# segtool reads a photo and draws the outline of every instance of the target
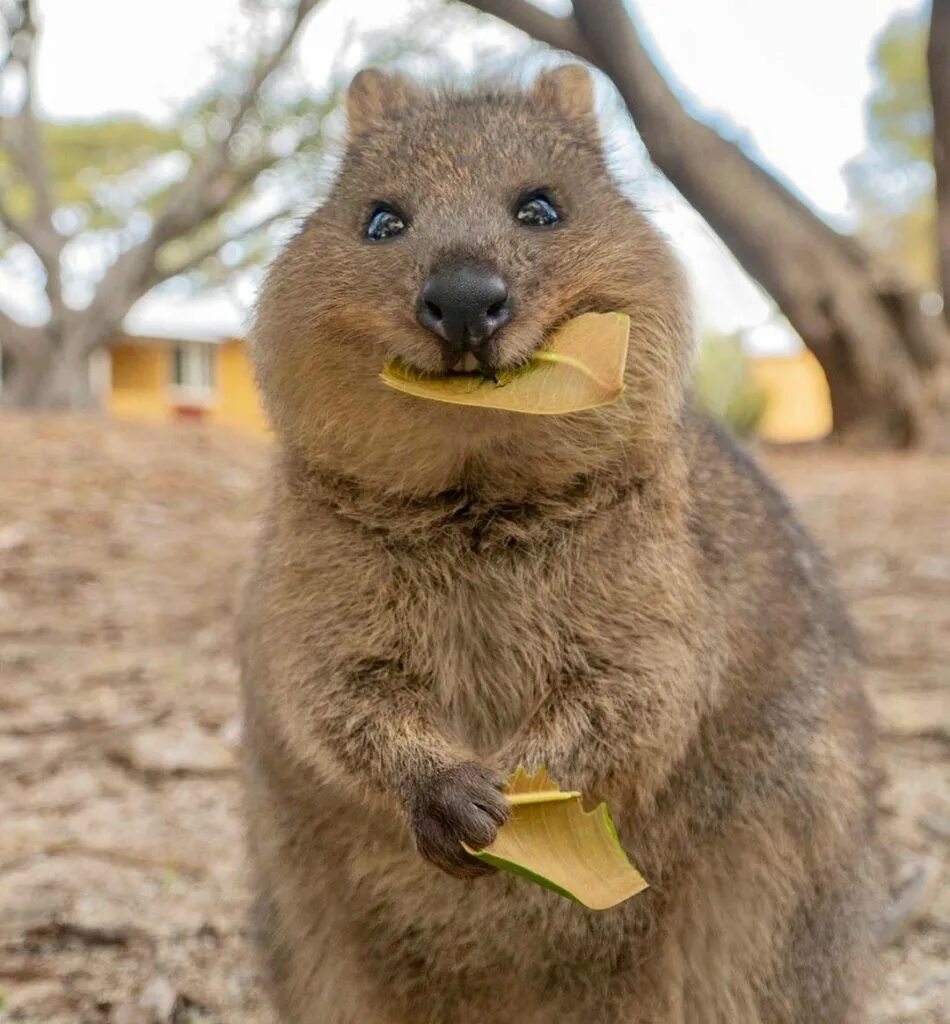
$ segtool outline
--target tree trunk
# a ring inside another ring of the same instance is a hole
[[[41,333],[42,341],[16,352],[7,353],[4,365],[4,379],[0,399],[4,407],[56,411],[91,411],[99,408],[99,398],[93,392],[90,376],[90,359],[83,348],[69,342],[73,339],[67,338],[64,344],[57,344]]]
[[[940,448],[950,445],[950,410],[948,378],[950,338],[939,317],[926,317],[921,311],[918,295],[904,282],[879,267],[855,241],[834,231],[797,197],[732,143],[686,112],[655,66],[622,4],[608,0],[574,0],[575,18],[600,67],[612,78],[627,105],[652,160],[730,248],[744,268],[769,292],[823,367],[831,391],[835,437],[864,444]],[[949,0],[936,0],[935,6],[947,7]]]
[[[950,0],[933,0],[927,56],[929,79],[933,110],[933,156],[936,184],[937,216],[937,239],[940,281],[944,300],[944,318],[950,325]]]

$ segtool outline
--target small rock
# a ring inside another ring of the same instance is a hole
[[[13,523],[0,528],[0,552],[7,551],[13,551],[25,546],[28,538],[29,534],[26,524],[22,523]]]
[[[218,734],[219,738],[228,746],[232,748],[237,748],[241,743],[243,732],[243,726],[242,719],[238,716],[233,716],[223,725]]]
[[[157,1021],[163,1024],[172,1020],[179,998],[177,991],[166,978],[157,975],[147,985],[143,991],[139,1001],[142,1008],[151,1012]]]
[[[950,740],[950,709],[943,692],[885,692],[874,694],[874,701],[881,726],[885,732],[899,738],[916,739]]]
[[[168,727],[148,730],[133,735],[113,751],[113,756],[121,762],[147,775],[216,774],[230,772],[234,767],[234,755],[227,743],[220,737],[205,732],[196,726],[190,725],[176,731]]]
[[[917,562],[914,568],[915,574],[921,577],[939,580],[950,580],[950,558],[928,557]]]
[[[950,840],[950,815],[946,815],[934,813],[924,813],[918,819],[918,824],[926,831],[937,838],[945,840]]]
[[[155,976],[145,986],[138,995],[116,1007],[112,1015],[112,1024],[175,1024],[175,1019],[181,1000],[178,992],[167,979],[161,976]]]
[[[61,889],[53,889],[45,884],[33,884],[16,877],[0,884],[0,938],[7,940],[16,940],[26,933],[55,927],[56,922],[67,918],[70,914],[72,901],[69,893]]]
[[[940,878],[940,864],[936,857],[920,857],[905,862],[898,868],[894,880],[896,891],[891,902],[885,911],[883,938],[886,945],[897,941],[903,933],[929,910],[938,887]]]

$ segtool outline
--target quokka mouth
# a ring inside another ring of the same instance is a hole
[[[490,377],[482,370],[431,374],[419,372],[398,359],[386,364],[381,375],[383,383],[394,390],[416,398],[502,411],[541,415],[560,415],[588,410],[613,403],[622,396],[630,323],[629,316],[619,313],[581,315],[564,324],[520,367],[495,371]]]
[[[467,352],[455,365],[446,371],[447,375],[459,373],[485,373],[485,370],[477,356],[471,352]]]
[[[520,358],[518,362],[493,363],[483,364],[473,353],[467,353],[451,367],[438,370],[423,369],[403,360],[398,357],[386,366],[398,366],[405,372],[421,379],[442,380],[465,379],[498,383],[514,374],[528,369],[537,352],[546,347],[548,339],[544,339],[533,352]]]
[[[548,340],[546,336],[534,351],[524,356],[519,357],[517,361],[508,361],[492,359],[485,361],[480,360],[474,353],[468,352],[463,356],[452,366],[429,375],[436,377],[454,378],[459,377],[473,377],[481,379],[497,381],[500,376],[514,372],[527,367],[538,350],[546,347]]]

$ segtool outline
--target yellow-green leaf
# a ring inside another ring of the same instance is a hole
[[[531,776],[520,766],[506,782],[505,794],[511,807],[510,819],[499,829],[495,842],[479,852],[465,847],[472,855],[494,866],[517,874],[596,910],[607,909],[647,889],[647,883],[631,863],[622,847],[606,806],[602,803],[592,811],[584,811],[579,791],[562,791],[542,767]]]
[[[620,397],[624,388],[623,379],[629,335],[629,316],[619,313],[588,313],[570,320],[552,334],[547,346],[537,352],[526,366],[499,373],[494,380],[477,373],[424,374],[413,370],[398,360],[387,364],[380,377],[389,387],[412,396],[456,404],[534,414],[556,415],[581,411],[612,403]]]

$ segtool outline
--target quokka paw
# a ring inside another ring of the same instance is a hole
[[[472,878],[491,873],[494,869],[468,854],[463,847],[463,843],[474,849],[484,848],[494,841],[498,829],[507,820],[510,808],[502,793],[503,779],[499,774],[473,762],[464,762],[442,770],[418,784],[408,802],[409,817],[417,848],[421,855],[447,873],[459,878]]]

